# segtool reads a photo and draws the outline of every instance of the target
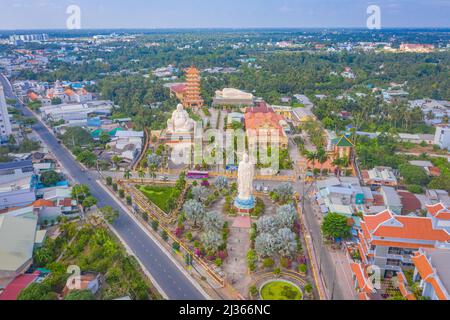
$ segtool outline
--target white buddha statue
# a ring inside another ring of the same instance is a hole
[[[250,160],[249,156],[246,152],[243,157],[243,161],[240,162],[238,170],[238,199],[246,201],[252,199],[253,195],[253,182],[255,173],[254,164]]]
[[[184,110],[183,106],[182,104],[178,104],[177,108],[173,113],[171,118],[167,122],[167,132],[170,133],[181,133],[192,132],[194,128],[195,122],[189,116],[188,112]]]

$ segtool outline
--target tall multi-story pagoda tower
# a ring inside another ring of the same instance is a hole
[[[203,107],[204,101],[201,96],[200,92],[201,90],[201,86],[200,73],[198,69],[192,66],[186,70],[186,90],[184,95],[183,104],[185,108],[199,108]]]

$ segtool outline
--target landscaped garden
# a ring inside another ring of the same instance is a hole
[[[302,293],[298,287],[288,282],[284,281],[273,281],[268,283],[267,283],[261,288],[260,295],[263,300],[302,300],[303,296]]]
[[[165,212],[168,213],[173,209],[180,195],[180,190],[175,186],[165,186],[149,185],[144,186],[137,186],[138,189],[152,202]]]
[[[187,265],[191,265],[193,257],[201,259],[219,275],[228,275],[230,280],[242,294],[250,293],[250,298],[256,298],[261,294],[266,300],[300,300],[304,298],[301,289],[305,285],[300,279],[300,286],[294,281],[282,282],[285,278],[293,275],[296,280],[307,277],[307,262],[302,249],[300,224],[297,219],[293,186],[288,183],[279,184],[270,195],[258,197],[255,209],[251,216],[252,227],[248,230],[244,227],[234,227],[237,217],[233,203],[237,190],[236,182],[230,183],[226,177],[219,177],[211,184],[207,181],[193,181],[188,185],[183,173],[175,186],[154,184],[144,186],[134,185],[151,202],[166,212],[172,211],[173,219],[165,222],[152,219],[149,223],[154,231],[160,234],[161,238],[170,245],[174,251],[180,252],[181,247],[189,248],[188,252],[182,252]],[[249,290],[250,285],[254,282],[253,274],[272,274],[273,284],[264,286],[261,293],[255,285]],[[306,297],[310,297],[312,290],[307,291],[305,286]],[[147,213],[143,213],[143,218],[148,221]]]

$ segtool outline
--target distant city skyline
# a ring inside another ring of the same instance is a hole
[[[381,28],[450,28],[450,0],[380,0],[376,1],[358,0],[194,0],[130,0],[125,2],[118,0],[0,0],[0,30],[39,29],[64,29],[69,16],[66,12],[68,5],[78,5],[81,10],[81,29],[122,29],[181,28],[357,28],[365,28],[368,15],[366,11],[369,5],[378,5],[381,10]]]

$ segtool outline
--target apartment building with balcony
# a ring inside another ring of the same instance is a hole
[[[427,217],[409,216],[404,216],[394,215],[389,209],[375,215],[364,215],[361,224],[361,230],[358,234],[359,240],[358,244],[362,262],[367,265],[377,265],[380,269],[383,276],[388,278],[393,277],[404,268],[410,268],[414,267],[412,259],[414,252],[422,248],[434,248],[439,243],[450,243],[450,235],[449,231],[434,223],[432,218]]]

